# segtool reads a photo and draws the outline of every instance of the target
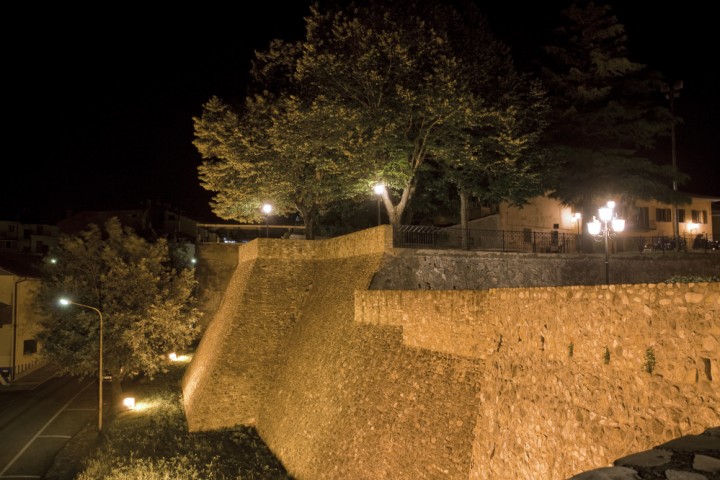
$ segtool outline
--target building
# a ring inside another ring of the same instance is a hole
[[[95,211],[83,211],[70,215],[56,223],[62,233],[75,234],[86,229],[88,225],[93,224],[101,225],[113,217],[117,217],[122,225],[132,228],[139,235],[150,240],[163,237],[171,241],[180,242],[184,241],[195,242],[198,234],[197,221],[180,213],[171,207],[149,203],[142,208]]]
[[[49,249],[57,244],[59,233],[59,228],[53,225],[39,224],[25,224],[13,221],[4,221],[0,220],[0,252],[7,252],[29,254],[44,255]]]
[[[41,260],[40,256],[18,254],[0,253],[0,384],[6,384],[24,376],[42,365],[43,361],[40,355],[40,346],[34,337],[40,328],[40,316],[32,304],[34,291],[39,286],[40,278],[38,265]]]
[[[580,212],[554,199],[544,196],[533,197],[523,208],[504,203],[480,217],[468,222],[470,249],[479,232],[505,232],[505,238],[515,239],[518,250],[529,250],[523,244],[542,245],[542,249],[532,251],[572,251],[581,247],[581,242],[575,242],[577,236],[588,233],[584,223],[591,222],[598,212]],[[622,250],[672,249],[673,229],[673,206],[653,200],[637,200],[630,204],[618,203],[617,214],[626,221],[622,239],[615,248]],[[706,245],[715,245],[718,240],[717,225],[713,231],[713,213],[720,204],[720,198],[689,194],[690,203],[678,206],[678,226],[681,245],[685,250],[705,250]]]

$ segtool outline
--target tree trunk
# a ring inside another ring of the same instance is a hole
[[[459,194],[460,198],[460,216],[461,238],[461,246],[463,250],[467,250],[469,248],[468,229],[468,197],[467,193],[461,191]]]
[[[110,419],[123,409],[123,404],[122,406],[123,399],[122,382],[122,378],[120,372],[112,372],[111,388],[110,403],[110,407],[108,410],[108,418]]]

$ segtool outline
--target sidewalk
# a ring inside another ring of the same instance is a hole
[[[32,390],[41,384],[57,376],[55,368],[50,365],[44,365],[14,381],[9,385],[4,385],[0,384],[0,393],[4,392],[13,391]]]

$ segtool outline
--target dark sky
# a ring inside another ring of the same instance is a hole
[[[263,49],[272,38],[292,38],[302,34],[307,5],[305,1],[283,2],[265,0],[250,8],[247,3],[177,7],[161,11],[119,4],[104,4],[104,10],[69,10],[67,6],[21,7],[5,12],[6,24],[16,27],[3,32],[5,66],[5,151],[0,198],[0,219],[34,222],[55,222],[69,209],[131,208],[144,200],[166,201],[206,221],[215,220],[208,205],[211,196],[198,185],[197,168],[201,160],[192,143],[192,117],[200,114],[202,105],[214,94],[227,99],[242,96],[253,50]],[[672,79],[683,79],[685,88],[676,102],[676,111],[686,119],[678,131],[678,167],[694,176],[692,183],[681,189],[696,193],[720,196],[718,93],[719,84],[709,10],[698,2],[683,2],[684,11],[674,11],[657,3],[632,0],[614,6],[618,18],[626,27],[630,43],[630,59],[647,64]],[[565,1],[531,2],[480,2],[498,36],[508,43],[519,58],[531,55],[543,44]],[[656,155],[671,162],[669,143]]]

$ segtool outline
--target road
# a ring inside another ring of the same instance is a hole
[[[76,434],[90,421],[97,418],[97,381],[86,379],[81,381],[71,377],[57,377],[46,381],[31,390],[9,391],[0,391],[0,480],[41,479],[53,463],[54,458],[72,436]]]

